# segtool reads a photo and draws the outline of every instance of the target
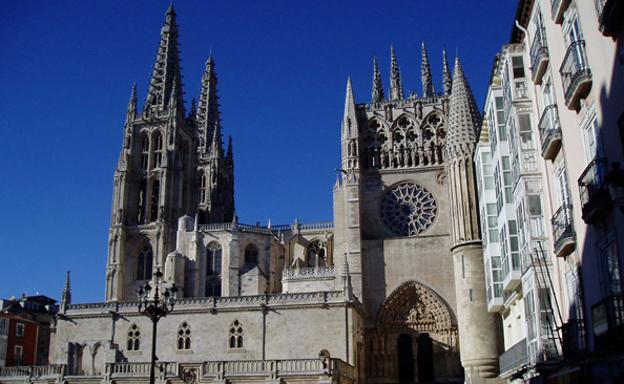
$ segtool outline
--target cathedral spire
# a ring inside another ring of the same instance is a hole
[[[380,72],[378,64],[376,57],[373,57],[373,72],[372,95],[372,103],[379,103],[384,101],[384,93],[382,81]]]
[[[449,110],[449,128],[446,143],[447,150],[454,149],[458,151],[462,148],[466,148],[472,151],[477,141],[477,133],[480,118],[478,109],[473,95],[464,74],[459,57],[457,57],[455,63]]]
[[[165,110],[169,105],[173,88],[175,83],[178,90],[175,96],[178,106],[183,106],[179,56],[178,45],[178,31],[176,21],[176,15],[172,5],[170,5],[165,16],[165,21],[161,31],[160,42],[150,82],[144,110],[145,116],[149,115],[153,112]]]
[[[423,97],[434,97],[435,93],[431,72],[429,61],[424,41],[421,44],[421,78],[423,94]]]
[[[343,119],[343,138],[347,138],[351,137],[353,127],[355,127],[356,119],[356,109],[354,99],[354,95],[352,87],[351,79],[352,78],[348,77],[347,82],[345,100]]]
[[[70,271],[66,271],[66,277],[64,287],[62,294],[60,306],[60,310],[64,313],[67,309],[68,307],[71,303],[71,297],[70,276]]]
[[[399,68],[396,57],[395,50],[392,44],[390,48],[391,50],[391,65],[390,88],[390,100],[399,100],[403,99],[403,91],[401,81]]]
[[[230,136],[228,136],[228,143],[226,157],[226,164],[228,167],[233,165],[233,150],[232,137]]]
[[[126,124],[130,123],[132,121],[136,118],[137,99],[136,92],[136,83],[133,83],[131,94],[128,104],[126,118]]]
[[[212,139],[212,131],[216,125],[220,123],[220,117],[217,92],[217,79],[215,69],[215,65],[211,52],[205,64],[205,69],[201,79],[201,91],[196,115],[197,127],[203,137],[206,144],[205,149],[206,151],[210,150],[208,144],[210,139]]]
[[[448,63],[447,56],[445,48],[442,52],[443,70],[443,85],[444,95],[448,97],[451,93],[452,83],[452,79]]]

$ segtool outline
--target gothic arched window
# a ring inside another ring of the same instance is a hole
[[[159,200],[160,189],[160,185],[159,180],[154,180],[152,184],[151,200],[150,207],[150,220],[155,222],[158,218]]]
[[[313,241],[312,241],[306,250],[306,257],[308,265],[312,267],[319,267],[327,266],[327,256],[326,247],[325,243],[318,239]]]
[[[183,322],[180,326],[178,330],[178,335],[177,348],[180,350],[189,350],[191,347],[191,331],[190,327],[187,322]]]
[[[153,258],[153,254],[151,246],[146,240],[140,250],[137,260],[137,271],[136,280],[147,280],[151,279],[152,275]]]
[[[130,351],[138,351],[140,348],[140,335],[141,337],[140,331],[137,325],[136,324],[132,324],[129,329],[127,335],[127,350]]]
[[[205,172],[201,170],[200,185],[200,203],[204,203],[206,202],[207,194],[207,177]]]
[[[143,170],[147,170],[148,169],[149,149],[149,138],[146,134],[145,136],[144,134],[142,142],[141,157],[141,166]]]
[[[137,224],[146,224],[147,191],[147,184],[145,180],[142,180],[139,186],[137,198]]]
[[[163,139],[161,133],[157,130],[154,134],[153,138],[154,148],[154,167],[159,167],[162,165],[162,161],[164,152],[163,147]]]
[[[206,279],[205,296],[212,296],[214,297],[221,296],[221,274],[222,252],[222,248],[219,243],[213,240],[206,248]]]
[[[245,264],[250,264],[257,265],[258,263],[258,249],[254,244],[250,244],[246,246],[245,251]]]
[[[243,348],[244,345],[242,324],[238,320],[234,320],[230,327],[229,340],[229,348]]]

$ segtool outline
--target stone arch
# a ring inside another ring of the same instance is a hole
[[[461,377],[462,372],[457,341],[457,323],[453,311],[443,298],[433,289],[417,281],[411,280],[403,283],[390,294],[379,309],[376,320],[376,328],[367,336],[368,360],[367,368],[369,376],[381,381],[397,382],[404,373],[405,365],[401,368],[406,345],[402,341],[409,340],[407,348],[409,359],[413,358],[411,366],[412,374],[420,380],[431,380],[435,372],[435,381],[452,381]]]

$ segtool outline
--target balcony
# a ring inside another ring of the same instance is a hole
[[[584,322],[582,319],[571,319],[561,326],[562,336],[562,349],[564,360],[573,360],[581,357],[585,354],[587,346],[586,341],[586,336]]]
[[[565,103],[568,109],[575,110],[579,110],[579,100],[587,96],[591,88],[592,82],[592,75],[588,65],[585,49],[585,40],[579,40],[574,42],[569,46],[559,71],[561,76],[564,91]]]
[[[593,330],[596,350],[617,349],[622,350],[624,346],[624,295],[613,295],[605,298],[592,306],[592,310]]]
[[[561,130],[557,106],[554,104],[546,107],[543,112],[538,125],[542,147],[542,156],[544,159],[554,161],[561,147]]]
[[[573,225],[572,205],[564,204],[556,211],[551,220],[553,230],[554,250],[556,255],[560,257],[564,257],[570,254],[576,248],[576,237]]]
[[[531,64],[532,79],[535,84],[541,84],[542,77],[546,71],[549,59],[548,52],[548,48],[543,28],[538,28],[533,38],[530,50]]]
[[[528,98],[528,89],[527,82],[523,79],[515,79],[513,82],[513,102],[522,101],[526,101]]]
[[[611,37],[616,37],[622,28],[622,20],[624,17],[624,3],[620,0],[595,0],[595,5],[599,21],[599,28],[603,35]]]
[[[526,339],[524,339],[517,343],[504,352],[499,356],[499,360],[500,370],[501,376],[506,376],[513,371],[519,370],[519,369],[528,364],[529,360],[528,361],[527,344]]]
[[[589,224],[593,223],[611,208],[611,200],[609,191],[605,180],[607,169],[607,162],[605,158],[595,158],[587,167],[578,179],[582,209],[582,217],[585,222]]]

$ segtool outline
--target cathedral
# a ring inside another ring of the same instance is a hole
[[[157,323],[157,383],[291,383],[479,383],[494,382],[498,374],[498,323],[486,308],[485,279],[473,160],[480,124],[478,109],[458,57],[451,72],[444,52],[442,92],[435,91],[426,48],[422,45],[422,94],[404,95],[396,53],[391,49],[390,87],[385,89],[377,62],[373,62],[372,94],[369,102],[357,103],[351,81],[347,81],[343,120],[335,123],[341,134],[341,164],[333,192],[333,222],[259,226],[238,223],[234,199],[234,155],[231,137],[225,146],[221,129],[215,60],[208,56],[201,79],[201,93],[189,111],[185,111],[175,10],[168,8],[160,35],[159,47],[144,103],[139,109],[136,86],[132,91],[123,128],[123,142],[114,177],[104,303],[71,303],[67,289],[52,337],[50,363],[62,368],[63,383],[148,383],[152,342],[152,321],[137,311],[137,291],[148,281],[179,287],[173,311]]]

